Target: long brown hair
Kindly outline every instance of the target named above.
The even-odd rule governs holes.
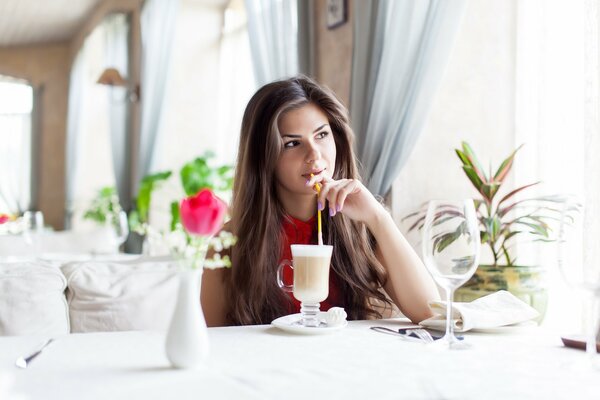
[[[238,239],[237,243],[232,249],[232,266],[231,273],[225,283],[230,306],[228,318],[232,324],[263,324],[288,313],[290,304],[289,296],[280,289],[276,281],[276,271],[281,256],[283,236],[282,222],[286,215],[275,191],[275,167],[283,146],[278,127],[278,119],[286,112],[310,103],[319,107],[328,117],[336,148],[336,161],[333,179],[351,178],[359,179],[352,143],[354,136],[349,124],[348,112],[332,92],[306,77],[300,76],[295,78],[273,82],[264,86],[256,92],[247,105],[243,118],[233,192],[231,228]],[[374,255],[374,240],[363,224],[351,220],[341,213],[332,218],[323,218],[323,236],[326,243],[334,244],[332,259],[332,270],[338,275],[346,311],[350,319],[364,319],[370,316],[382,316],[374,306],[375,302],[391,305],[390,301],[379,291],[386,281],[385,271]]]

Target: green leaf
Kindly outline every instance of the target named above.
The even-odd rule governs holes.
[[[479,177],[483,182],[488,182],[488,179],[485,174],[484,170],[482,166],[478,160],[474,152],[470,146],[467,142],[463,141],[462,145],[464,153],[470,161],[474,171]]]
[[[172,171],[165,171],[145,176],[141,181],[136,202],[139,218],[142,223],[147,223],[148,221],[152,193],[160,182],[164,181],[172,175]]]
[[[212,158],[212,153],[205,153],[205,155],[198,157],[190,162],[186,163],[180,170],[180,176],[182,185],[187,196],[195,195],[201,190],[207,188],[216,191],[227,191],[232,189],[233,185],[233,174],[234,170],[232,166],[226,165],[216,168],[211,167],[207,159]]]
[[[468,166],[463,166],[463,169],[465,173],[476,189],[477,191],[483,195],[482,188],[483,182],[475,172],[472,167]]]
[[[440,253],[446,248],[454,242],[461,234],[458,230],[453,232],[447,233],[443,235],[442,235],[434,240],[434,250],[435,248],[438,253]]]
[[[540,183],[540,181],[534,183],[532,183],[518,188],[512,191],[503,197],[498,203],[498,207],[507,200],[509,199],[518,193],[528,188],[536,185]]]
[[[516,148],[508,158],[503,161],[494,176],[493,180],[499,183],[502,183],[509,172],[511,168],[516,154],[523,146],[523,144]]]
[[[180,216],[180,211],[179,202],[175,201],[172,201],[170,205],[171,219],[170,230],[172,231],[176,230],[177,226],[181,223]]]
[[[464,165],[473,167],[471,161],[461,150],[457,149],[454,150],[463,164]]]
[[[532,229],[533,230],[529,233],[536,234],[537,234],[544,237],[548,237],[548,230],[539,224],[526,222],[524,221],[517,221],[516,224],[519,224],[524,225]]]
[[[491,203],[493,199],[499,188],[499,185],[494,182],[490,182],[492,183],[484,183],[481,188],[482,193],[487,200]]]
[[[104,224],[108,221],[114,220],[116,214],[118,214],[121,210],[116,189],[113,185],[101,188],[97,193],[96,196],[92,201],[89,207],[84,214],[84,219],[92,220],[100,224]]]

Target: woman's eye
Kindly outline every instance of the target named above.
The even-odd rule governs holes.
[[[287,148],[291,148],[296,146],[299,145],[299,141],[291,141],[284,143],[284,147]]]
[[[328,135],[330,134],[328,133],[330,132],[324,131],[317,133],[317,138],[320,139],[324,138]]]

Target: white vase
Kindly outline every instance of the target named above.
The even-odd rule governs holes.
[[[209,352],[208,330],[200,303],[200,286],[202,275],[202,268],[179,271],[179,289],[175,308],[166,339],[166,354],[172,366],[176,368],[192,368],[200,366],[207,360]]]

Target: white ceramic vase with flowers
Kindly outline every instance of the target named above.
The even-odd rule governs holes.
[[[230,265],[229,260],[219,258],[206,260],[206,252],[212,246],[218,251],[232,244],[231,236],[224,239],[222,235],[213,237],[222,227],[227,208],[225,203],[209,189],[203,189],[198,193],[181,201],[180,206],[181,221],[185,231],[174,232],[174,236],[179,234],[179,244],[172,245],[175,255],[180,260],[179,285],[178,296],[166,339],[166,355],[172,366],[176,368],[193,368],[201,365],[207,360],[209,353],[209,343],[207,326],[202,310],[200,300],[200,292],[203,267],[213,268]]]

